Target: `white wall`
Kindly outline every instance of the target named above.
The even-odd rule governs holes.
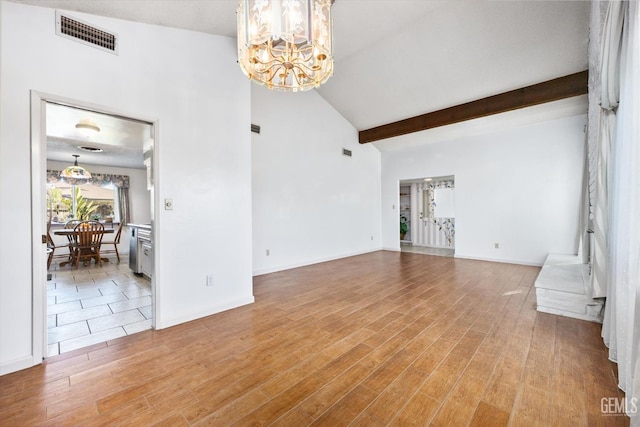
[[[523,126],[519,128],[439,142],[435,141],[421,147],[398,151],[384,152],[382,156],[382,244],[385,249],[399,250],[398,221],[398,180],[455,175],[456,251],[458,257],[541,265],[548,252],[577,253],[578,219],[583,161],[585,115],[580,115]],[[417,140],[426,136],[423,132],[402,137]],[[499,243],[499,249],[494,249],[494,243]]]
[[[253,274],[260,274],[380,249],[380,153],[373,145],[358,145],[357,130],[314,91],[299,93],[279,93],[257,86],[252,88],[252,123],[262,126],[260,134],[252,134],[253,164]],[[235,229],[245,226],[236,217],[230,217],[230,223]],[[352,157],[342,156],[342,148],[352,150]]]
[[[0,373],[24,368],[33,363],[32,333],[31,224],[30,178],[30,89],[104,106],[130,116],[157,120],[156,149],[158,167],[155,171],[157,199],[174,198],[174,211],[156,211],[155,285],[156,289],[156,326],[164,327],[253,301],[251,273],[251,187],[250,100],[249,83],[237,67],[235,39],[75,13],[70,15],[119,34],[120,55],[113,55],[55,35],[55,10],[1,1],[0,6],[0,223]],[[215,286],[205,287],[207,274],[213,274]],[[244,227],[230,227],[230,217]]]

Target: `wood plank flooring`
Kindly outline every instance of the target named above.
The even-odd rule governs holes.
[[[183,426],[193,425],[356,426],[409,425],[527,426],[532,425],[629,425],[628,417],[601,414],[601,398],[623,398],[616,386],[615,365],[610,362],[600,336],[600,325],[536,312],[533,283],[540,268],[415,254],[382,251],[262,276],[253,279],[256,303],[164,330],[143,332],[47,359],[43,365],[0,377],[0,426],[132,425]]]

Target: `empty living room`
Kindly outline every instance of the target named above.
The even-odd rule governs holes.
[[[640,7],[637,1],[259,0],[0,0],[0,426],[247,426],[405,426],[640,426],[640,131]],[[109,196],[108,220],[79,195],[88,182]],[[108,239],[80,245],[83,220],[127,242],[119,245]],[[140,152],[129,154],[131,167],[115,163],[126,150],[127,129],[144,129]],[[51,113],[72,110],[72,120]]]

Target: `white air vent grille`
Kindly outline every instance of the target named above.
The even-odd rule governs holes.
[[[91,25],[58,12],[56,14],[56,34],[111,53],[117,54],[117,35]]]

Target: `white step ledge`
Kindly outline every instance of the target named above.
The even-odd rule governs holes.
[[[538,311],[595,322],[602,323],[604,300],[591,298],[589,290],[589,266],[582,263],[580,257],[576,255],[556,254],[549,254],[535,282]]]

